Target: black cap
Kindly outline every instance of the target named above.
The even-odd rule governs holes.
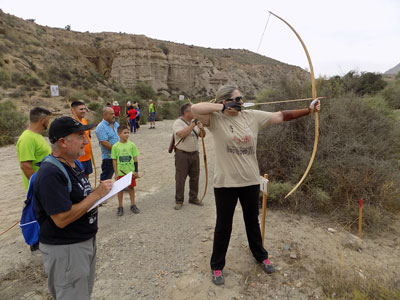
[[[80,132],[88,130],[94,127],[94,125],[84,125],[81,123],[70,117],[64,116],[63,117],[57,118],[51,123],[49,130],[49,139],[52,144],[56,143],[58,139],[65,137],[72,133]]]

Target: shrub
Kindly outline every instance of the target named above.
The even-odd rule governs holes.
[[[388,103],[393,109],[400,109],[400,78],[396,80],[389,83],[382,92],[382,94],[385,99]]]
[[[375,209],[374,217],[366,215],[365,220],[366,225],[373,225],[377,228],[385,223],[384,215],[391,212],[400,212],[398,201],[400,197],[399,187],[394,183],[399,182],[399,141],[400,131],[399,126],[384,108],[380,109],[373,105],[374,100],[352,97],[325,101],[320,116],[320,136],[317,154],[312,169],[300,188],[286,200],[275,198],[275,205],[292,207],[303,211],[328,213],[335,210],[339,219],[348,224],[354,224],[359,198],[363,197],[366,202],[366,206]],[[261,172],[270,174],[270,180],[282,183],[290,182],[292,187],[301,178],[309,161],[314,139],[314,122],[312,117],[288,122],[280,125],[268,127],[259,134],[257,153]],[[268,107],[269,111],[281,110],[283,105],[273,107]],[[283,187],[277,197],[283,196]],[[287,105],[285,109],[295,106]]]
[[[140,98],[145,100],[154,98],[156,94],[154,90],[151,86],[151,85],[144,83],[140,83],[136,85],[134,89],[134,93]]]
[[[7,71],[0,67],[0,82],[2,87],[7,88],[9,87],[11,83],[10,80],[11,79],[9,73]]]
[[[7,101],[0,104],[0,146],[4,146],[8,144],[11,144],[15,142],[15,137],[19,136],[26,127],[27,119],[23,113],[17,111],[16,107],[11,101]]]
[[[100,103],[96,102],[90,102],[88,105],[88,109],[92,110],[93,111],[100,111],[102,107],[102,105]]]
[[[71,93],[70,98],[69,96],[70,100],[70,101],[83,100],[85,99],[85,94],[83,92],[79,91],[74,91],[76,92]]]

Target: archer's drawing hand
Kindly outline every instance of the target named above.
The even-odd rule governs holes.
[[[111,179],[106,179],[108,180],[101,181],[99,185],[93,192],[94,193],[95,193],[101,198],[108,194],[111,189],[113,184]]]
[[[241,111],[241,103],[239,103],[234,101],[230,101],[228,102],[227,102],[223,104],[224,106],[224,110],[233,111],[231,110]]]
[[[311,103],[309,107],[311,111],[311,113],[318,112],[320,111],[320,106],[321,108],[320,101],[317,97],[316,99],[314,99]]]

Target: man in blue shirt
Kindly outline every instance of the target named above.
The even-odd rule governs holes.
[[[117,133],[117,129],[120,125],[115,121],[114,110],[110,107],[105,107],[103,110],[103,119],[98,125],[95,130],[95,133],[98,139],[100,145],[102,156],[102,164],[101,166],[102,172],[100,176],[100,181],[112,178],[114,172],[113,167],[111,156],[111,149],[114,144],[119,141],[119,137]]]

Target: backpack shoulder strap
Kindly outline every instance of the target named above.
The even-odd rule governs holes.
[[[78,159],[74,161],[77,166],[79,167],[80,171],[84,170],[83,169],[83,166],[81,162],[82,161],[79,161]]]
[[[33,199],[33,193],[34,183],[37,173],[36,171],[35,173],[33,173],[29,180],[29,184],[27,194],[27,198],[26,198],[27,200],[32,199]]]
[[[189,123],[181,117],[180,119],[188,126],[190,126],[190,123]],[[196,136],[198,139],[199,137],[199,136],[195,130],[194,131],[194,127],[192,130]]]
[[[51,155],[47,155],[42,161],[42,163],[45,162],[52,164],[58,167],[63,173],[64,174],[68,181],[68,191],[71,192],[72,190],[72,186],[70,178],[65,168],[62,164],[61,162]]]

